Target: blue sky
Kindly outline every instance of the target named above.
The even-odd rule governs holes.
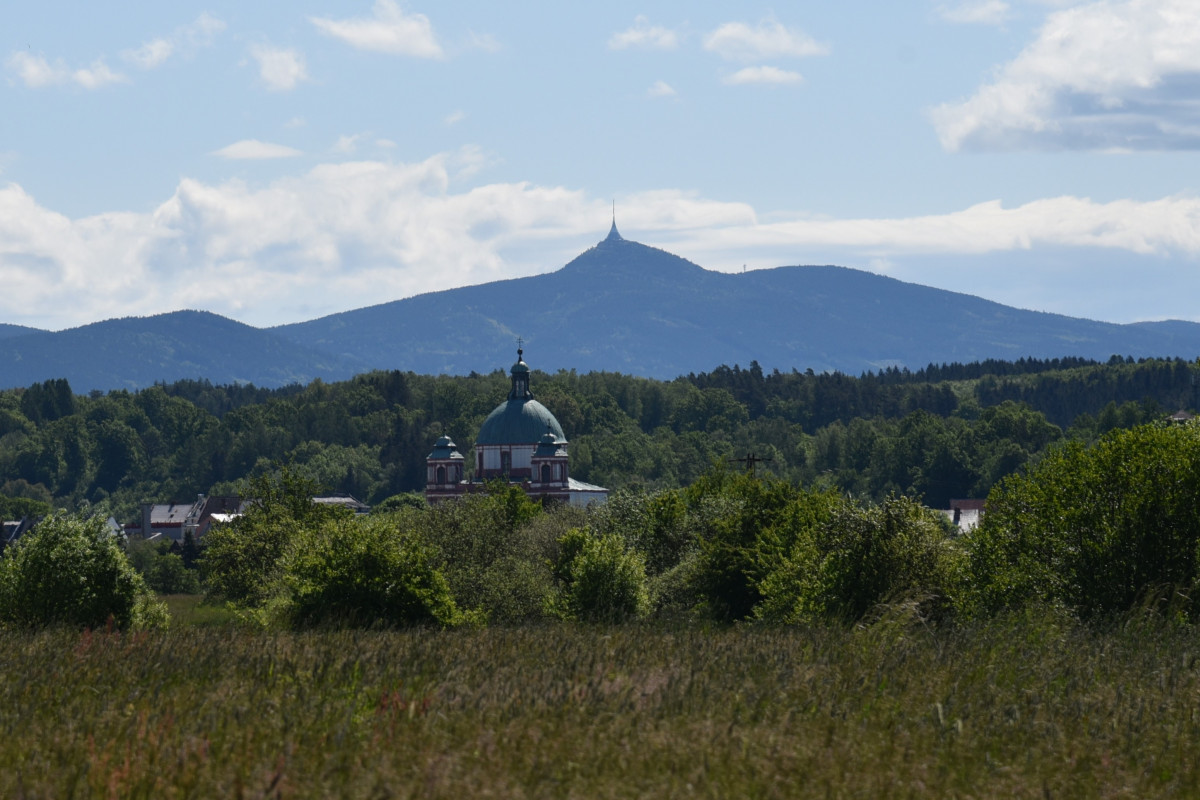
[[[678,2],[598,4],[299,0],[295,2],[42,2],[0,9],[0,321],[56,329],[114,317],[201,307],[260,327],[295,321],[430,291],[554,270],[607,233],[613,201],[622,234],[722,271],[832,262],[1035,309],[1119,322],[1200,316],[1200,0],[1059,1],[1007,0],[753,4]]]

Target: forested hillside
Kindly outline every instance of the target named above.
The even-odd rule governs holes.
[[[916,372],[893,370],[862,375],[764,372],[755,363],[662,381],[611,373],[533,373],[534,395],[556,415],[570,439],[571,471],[576,478],[610,487],[670,488],[689,485],[713,463],[753,453],[766,460],[758,466],[794,484],[833,488],[872,500],[897,492],[922,497],[927,505],[945,508],[951,498],[984,497],[994,483],[1064,439],[1091,440],[1107,430],[1133,426],[1197,404],[1197,364],[1176,360],[1112,360],[1107,363],[1071,359],[932,366]],[[274,462],[288,462],[329,490],[347,492],[370,502],[423,488],[425,458],[438,435],[449,434],[467,455],[478,426],[509,389],[506,373],[458,377],[375,371],[341,383],[315,382],[273,390],[184,381],[141,390],[76,395],[63,379],[0,393],[0,509],[91,508],[131,520],[141,502],[193,499],[197,493],[236,493],[246,478],[264,473]]]

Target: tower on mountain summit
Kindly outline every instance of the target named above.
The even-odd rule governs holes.
[[[615,216],[615,200],[613,206],[612,219],[612,223],[610,231],[604,242],[610,242],[623,241],[623,237],[619,233],[616,225]]]

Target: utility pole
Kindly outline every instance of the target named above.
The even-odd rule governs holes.
[[[774,458],[768,458],[758,457],[752,452],[741,458],[737,458],[729,459],[729,463],[740,463],[745,464],[746,472],[752,476],[755,476],[755,468],[758,463],[768,462],[772,462]]]

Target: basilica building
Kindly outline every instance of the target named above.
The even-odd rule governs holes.
[[[567,442],[560,424],[551,412],[534,398],[530,386],[530,369],[523,359],[523,350],[518,348],[518,359],[511,369],[511,388],[507,399],[492,411],[481,427],[475,441],[473,471],[466,473],[466,460],[448,436],[439,437],[427,459],[426,499],[432,503],[456,497],[474,491],[481,491],[488,480],[501,479],[521,486],[533,499],[547,499],[579,506],[606,501],[609,490],[570,478],[568,465]]]

